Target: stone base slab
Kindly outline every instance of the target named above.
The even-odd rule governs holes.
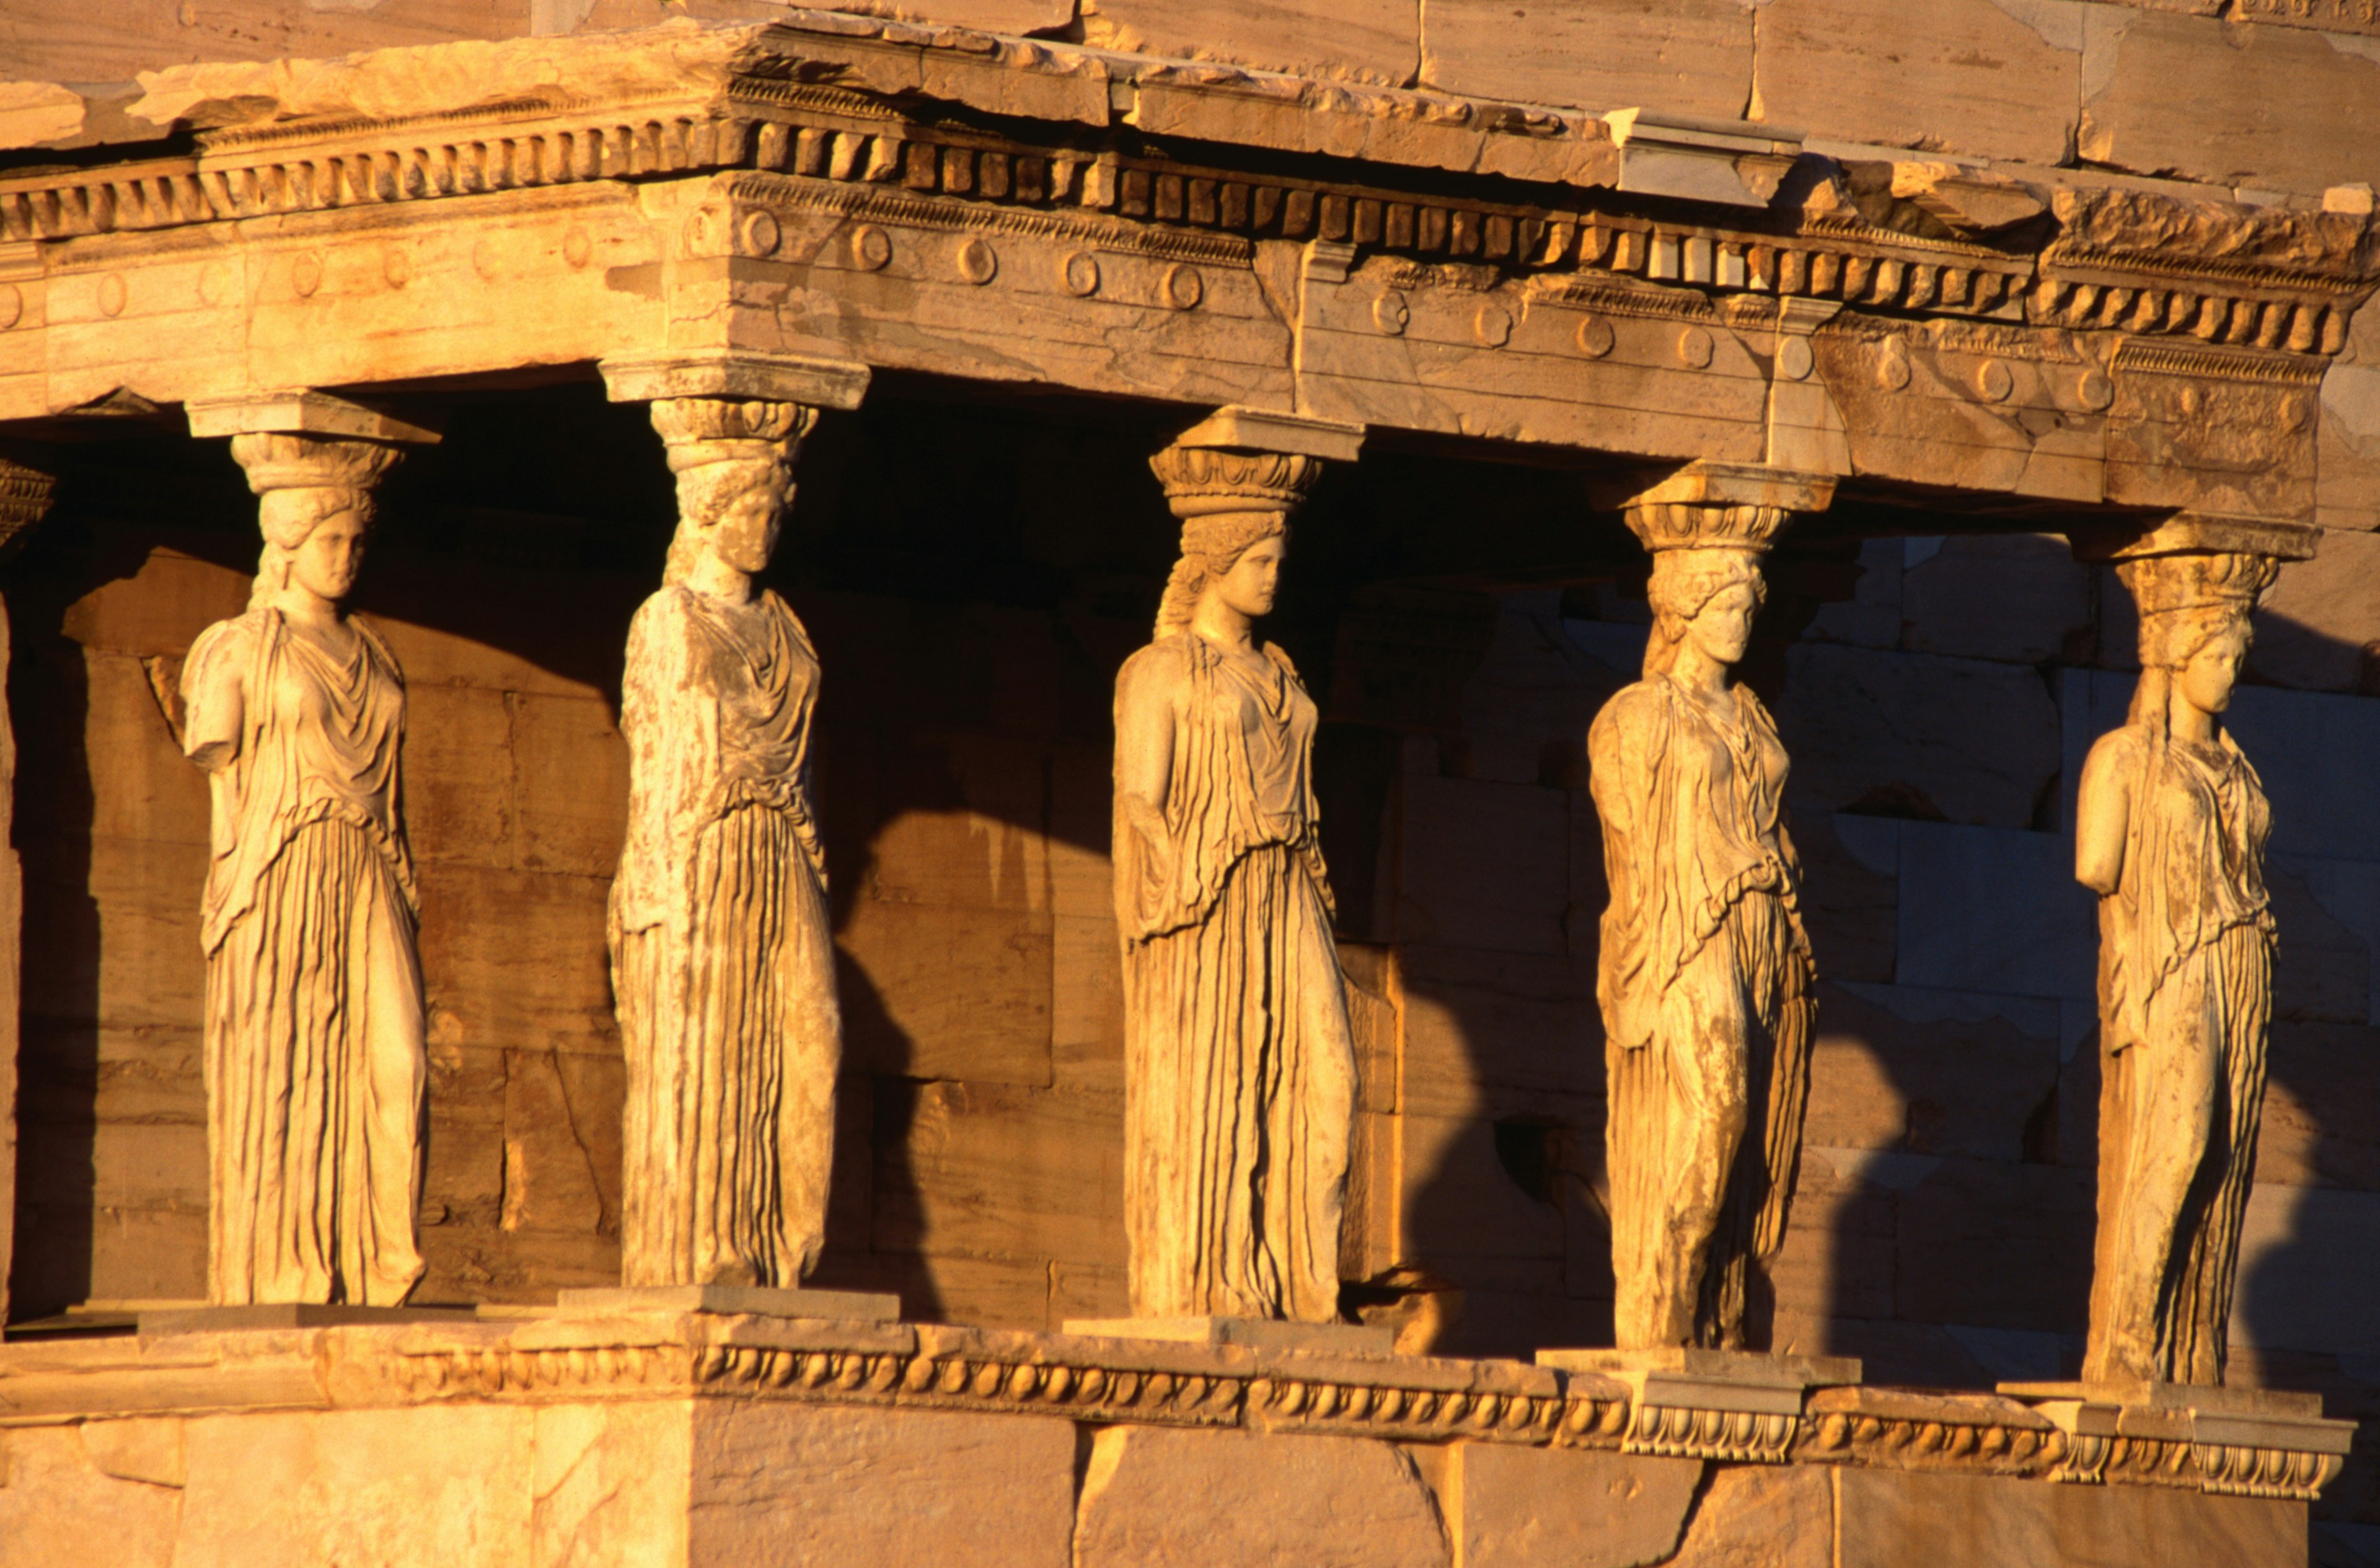
[[[1110,1568],[1286,1562],[1353,1568],[1565,1562],[1583,1568],[1797,1568],[2076,1561],[2108,1568],[2301,1568],[2306,1508],[2338,1461],[2299,1447],[2228,1447],[2207,1432],[2118,1440],[2115,1406],[1849,1385],[1803,1392],[1648,1367],[1619,1375],[1522,1364],[688,1310],[571,1313],[39,1341],[0,1347],[0,1567],[87,1562],[91,1540],[129,1568],[472,1562],[504,1568],[739,1568],[771,1561]]]
[[[1216,1345],[1238,1345],[1272,1350],[1361,1356],[1388,1356],[1394,1354],[1394,1331],[1362,1325],[1298,1322],[1219,1316],[1156,1319],[1075,1319],[1065,1321],[1062,1331],[1070,1335],[1110,1339],[1148,1340]]]
[[[1625,1385],[1597,1373],[1421,1357],[1336,1357],[1245,1346],[695,1312],[187,1332],[0,1346],[0,1568],[105,1562],[127,1568],[299,1568],[467,1562],[480,1568],[738,1568],[775,1562],[976,1568],[1219,1568],[1284,1562],[1324,1568],[1998,1568],[2014,1563],[2090,1562],[2096,1568],[2303,1568],[2307,1509],[2300,1497],[2218,1496],[2150,1440],[2143,1466],[2105,1459],[2095,1486],[2057,1485],[2068,1435],[2020,1400],[1851,1386],[1814,1393],[1777,1464],[1627,1452],[1633,1421]]]
[[[606,1313],[628,1311],[693,1312],[845,1321],[897,1321],[902,1314],[898,1295],[887,1294],[704,1284],[567,1289],[558,1292],[557,1309],[564,1313]]]

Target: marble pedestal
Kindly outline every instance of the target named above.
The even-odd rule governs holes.
[[[2108,1568],[2303,1568],[2308,1501],[2337,1462],[2277,1448],[2206,1461],[2191,1442],[2142,1435],[2085,1477],[2072,1472],[2080,1439],[2023,1399],[1834,1385],[1811,1387],[1770,1462],[1735,1461],[1747,1411],[1682,1404],[1670,1453],[1630,1450],[1644,1424],[1639,1387],[1695,1398],[1662,1368],[1590,1368],[708,1311],[547,1311],[544,1315],[114,1335],[0,1345],[0,1568],[43,1568],[103,1560],[114,1568],[743,1568],[775,1562],[957,1568],[1222,1568],[1286,1562],[1415,1568],[1524,1568],[1550,1562],[1613,1568],[1985,1568],[2071,1562]],[[2226,1496],[2227,1476],[2264,1490]]]

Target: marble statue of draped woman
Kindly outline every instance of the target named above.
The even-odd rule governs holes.
[[[1227,536],[1236,519],[1197,518],[1185,531],[1185,556],[1156,640],[1128,660],[1117,680],[1118,771],[1113,845],[1116,906],[1123,944],[1127,1062],[1125,1194],[1134,1315],[1144,1318],[1218,1316],[1331,1321],[1338,1314],[1340,1228],[1354,1107],[1354,1049],[1318,832],[1310,759],[1318,712],[1284,652],[1245,638],[1217,642],[1190,623],[1187,586],[1230,570],[1243,553]],[[1279,564],[1281,518],[1251,548]],[[1269,582],[1247,609],[1269,609]]]
[[[634,616],[627,646],[621,724],[631,749],[629,825],[611,902],[611,952],[629,1081],[624,1121],[623,1283],[796,1286],[823,1246],[840,1034],[824,865],[810,800],[810,745],[820,663],[802,625],[781,598],[748,582],[773,545],[784,458],[763,456],[682,468],[683,521],[667,583]],[[673,463],[710,454],[691,441],[672,443]],[[656,424],[696,416],[657,404]]]
[[[1814,971],[1797,906],[1798,862],[1781,817],[1789,759],[1758,697],[1723,675],[1742,652],[1758,595],[1757,569],[1739,552],[1679,550],[1657,558],[1653,599],[1660,613],[1645,678],[1613,697],[1590,727],[1591,791],[1602,821],[1610,901],[1601,923],[1598,992],[1606,1024],[1609,1089],[1607,1150],[1620,1346],[1632,1350],[1677,1344],[1742,1348],[1750,1270],[1781,1246],[1797,1164],[1807,1088]],[[1706,678],[1689,681],[1677,666],[1699,662]]]
[[[2085,1379],[2221,1384],[2244,1209],[2252,1177],[2265,1072],[2276,926],[2261,873],[2271,813],[2255,771],[2216,717],[2227,706],[2248,641],[2246,612],[2263,580],[2261,563],[2228,565],[2220,555],[2212,562],[2149,561],[2123,568],[2142,600],[2143,674],[2128,723],[2095,743],[2079,785],[2078,876],[2099,893],[2102,1090],[2097,1238]]]
[[[200,935],[207,960],[203,1066],[209,1093],[210,1298],[218,1304],[341,1302],[382,1307],[402,1302],[424,1271],[416,1242],[425,1075],[423,991],[416,947],[418,898],[405,827],[401,764],[407,695],[396,660],[372,627],[334,609],[352,581],[369,504],[359,495],[324,489],[268,495],[266,557],[251,609],[200,634],[184,662],[185,751],[210,772],[213,828]]]

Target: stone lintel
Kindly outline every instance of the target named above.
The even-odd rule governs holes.
[[[598,362],[611,402],[642,402],[687,397],[710,397],[791,403],[817,408],[849,410],[860,407],[871,379],[870,367],[856,361],[728,348],[707,348],[606,359]]]
[[[1366,434],[1365,425],[1227,405],[1184,432],[1172,444],[1179,447],[1216,448],[1303,456],[1336,462],[1353,462],[1358,457]]]
[[[557,1307],[564,1313],[662,1312],[695,1312],[847,1321],[897,1321],[901,1316],[899,1296],[890,1294],[704,1284],[565,1289],[558,1293]]]
[[[2082,525],[2070,531],[2070,543],[2076,559],[2088,563],[2107,563],[2179,553],[2240,553],[2259,555],[2277,561],[2306,560],[2315,556],[2322,530],[2313,524],[2287,519],[2182,510],[2159,520],[2128,519]]]
[[[1388,1356],[1394,1354],[1394,1332],[1389,1329],[1337,1323],[1310,1323],[1234,1317],[1210,1316],[1153,1319],[1071,1319],[1062,1324],[1065,1334],[1087,1337],[1243,1346],[1281,1351],[1361,1356]]]
[[[443,438],[439,432],[358,402],[319,391],[297,390],[249,397],[194,401],[186,406],[191,432],[197,438],[227,437],[247,434],[286,433],[333,439],[358,439],[395,444],[435,444]]]

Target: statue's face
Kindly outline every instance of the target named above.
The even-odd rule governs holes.
[[[1703,653],[1719,664],[1731,665],[1741,661],[1748,645],[1752,626],[1758,604],[1754,589],[1747,584],[1727,588],[1712,597],[1687,625],[1687,634]]]
[[[301,587],[322,600],[341,602],[354,590],[365,553],[367,526],[360,513],[346,509],[325,517],[314,527],[292,554],[291,575]]]
[[[1254,619],[1270,614],[1276,601],[1281,565],[1286,550],[1285,536],[1275,534],[1257,541],[1240,554],[1227,572],[1213,579],[1213,588],[1222,602],[1238,614]]]
[[[2181,670],[2179,683],[2185,699],[2204,713],[2216,714],[2228,710],[2248,645],[2248,634],[2244,626],[2225,630],[2203,645]]]
[[[766,568],[778,541],[783,506],[790,487],[780,473],[769,482],[742,486],[734,492],[708,531],[710,547],[726,565],[746,574],[756,574]]]

